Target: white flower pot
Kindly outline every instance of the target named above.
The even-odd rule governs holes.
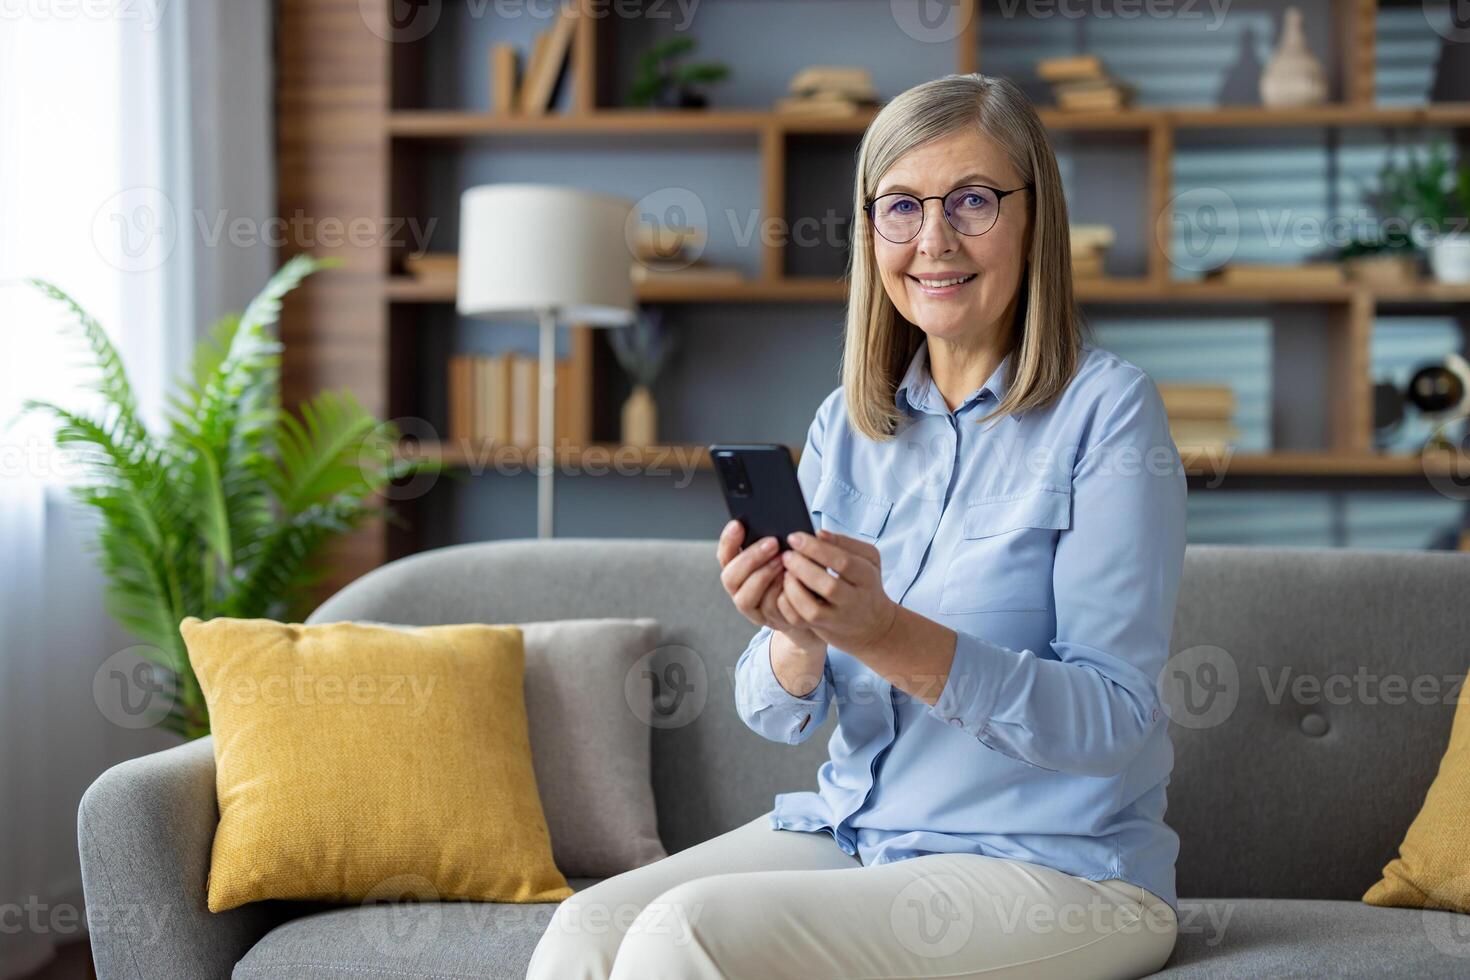
[[[1436,238],[1429,246],[1428,251],[1429,266],[1435,279],[1443,283],[1470,284],[1470,234],[1458,233]]]

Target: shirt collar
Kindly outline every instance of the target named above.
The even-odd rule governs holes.
[[[927,412],[933,414],[950,414],[948,409],[932,380],[928,367],[928,340],[919,344],[895,392],[895,404],[902,413]],[[1014,352],[1010,352],[1002,360],[985,383],[967,396],[956,411],[963,412],[986,390],[997,405],[1004,401],[1008,388],[1007,376]]]

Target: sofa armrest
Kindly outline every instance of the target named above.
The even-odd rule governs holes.
[[[205,737],[170,749],[119,764],[104,772],[83,795],[78,814],[79,849],[89,931],[98,980],[228,980],[236,962],[285,915],[271,903],[256,903],[218,914],[207,911],[206,888],[213,839],[218,820],[212,737]]]

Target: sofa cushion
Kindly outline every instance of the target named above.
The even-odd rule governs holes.
[[[523,980],[533,951],[560,903],[405,903],[356,905],[329,908],[286,922],[265,935],[237,964],[231,976],[237,980],[366,980]],[[578,892],[598,882],[597,878],[568,878],[569,885]]]
[[[1180,901],[1178,937],[1174,952],[1162,970],[1152,976],[1169,978],[1272,977],[1346,977],[1463,978],[1470,974],[1470,918],[1456,913],[1373,907],[1360,902],[1280,899],[1185,900]]]
[[[1383,878],[1366,892],[1362,900],[1370,905],[1413,908],[1434,908],[1470,914],[1470,822],[1465,818],[1470,811],[1470,697],[1462,697],[1454,715],[1449,743],[1421,809],[1407,831],[1397,856],[1384,867]]]
[[[207,702],[214,739],[218,812],[207,885],[207,907],[216,913],[268,898],[361,901],[402,888],[432,898],[537,903],[560,900],[573,894],[556,866],[533,767],[525,700],[523,632],[515,625],[440,625],[411,632],[348,623],[303,625],[256,619],[187,617],[179,627]]]
[[[1173,954],[1157,978],[1349,977],[1462,978],[1470,973],[1470,924],[1464,916],[1446,912],[1380,908],[1345,901],[1250,899],[1186,900],[1180,901],[1180,934]],[[535,946],[557,908],[557,904],[465,904],[352,906],[318,913],[286,923],[265,936],[234,969],[234,980],[257,980],[287,976],[301,980],[472,980],[522,980]],[[578,892],[599,879],[568,879]]]

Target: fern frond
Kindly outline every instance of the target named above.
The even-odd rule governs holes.
[[[299,407],[300,420],[285,411],[279,415],[274,440],[278,467],[272,477],[273,487],[285,515],[292,516],[344,493],[366,494],[375,489],[376,476],[396,440],[392,433],[384,431],[374,416],[346,392],[324,392]]]
[[[362,498],[345,495],[332,501],[312,505],[278,526],[249,557],[249,572],[236,586],[230,598],[227,615],[238,617],[279,617],[300,603],[305,589],[315,578],[308,560],[323,542],[351,530],[367,518],[379,513]]]
[[[131,441],[140,442],[148,439],[148,434],[140,419],[137,400],[120,355],[101,325],[67,293],[47,280],[28,278],[26,282],[69,310],[71,317],[63,331],[84,342],[91,356],[97,379],[92,386],[116,415],[124,430],[122,435]]]

